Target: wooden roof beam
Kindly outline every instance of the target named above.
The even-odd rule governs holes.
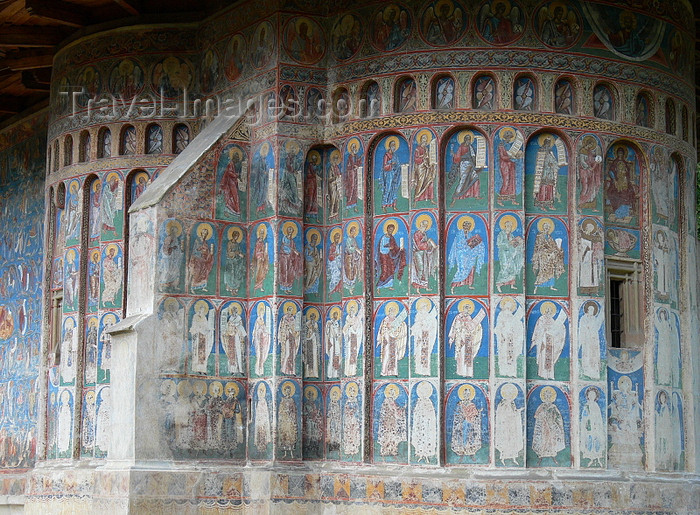
[[[114,4],[115,3],[125,11],[132,15],[140,15],[141,3],[139,0],[113,0]]]
[[[63,40],[66,36],[65,32],[48,27],[32,26],[7,26],[0,28],[0,47],[40,48],[54,47]]]
[[[49,92],[50,90],[51,69],[47,68],[41,68],[41,69],[21,71],[21,81],[24,88],[30,91],[43,92]]]
[[[16,114],[20,112],[24,109],[24,100],[20,97],[8,95],[0,95],[0,114]]]
[[[8,0],[8,1],[0,3],[0,20],[4,20],[9,18],[15,15],[19,12],[24,8],[24,0]]]
[[[6,56],[2,61],[3,65],[12,70],[17,71],[30,70],[40,68],[49,68],[53,66],[54,50],[29,50],[14,52]]]
[[[77,6],[73,4],[59,0],[25,0],[25,9],[30,15],[72,27],[84,27],[87,23],[85,16],[76,10]]]

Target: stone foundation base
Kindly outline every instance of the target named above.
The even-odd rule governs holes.
[[[694,475],[625,474],[611,471],[585,472],[518,471],[451,469],[422,470],[398,468],[364,473],[362,469],[347,469],[306,466],[277,466],[273,468],[237,467],[213,464],[183,465],[169,469],[123,468],[58,468],[48,464],[29,473],[25,514],[67,513],[154,514],[197,513],[349,513],[392,513],[410,509],[418,513],[465,511],[496,513],[530,513],[556,511],[560,513],[700,513],[700,478]]]

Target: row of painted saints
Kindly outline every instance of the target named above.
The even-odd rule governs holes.
[[[314,19],[306,16],[295,16],[286,20],[280,32],[281,45],[289,59],[302,64],[315,64],[323,57],[327,48],[336,60],[345,61],[357,55],[367,39],[376,50],[387,52],[402,49],[415,32],[432,47],[455,46],[468,32],[474,32],[486,43],[499,46],[514,43],[528,31],[530,17],[516,0],[486,1],[471,17],[462,2],[454,0],[440,0],[429,3],[419,12],[395,3],[383,4],[371,13],[345,13],[334,21],[332,29],[327,34]],[[86,86],[86,93],[78,98],[82,106],[106,88],[122,91],[126,99],[136,95],[147,85],[167,98],[173,98],[183,89],[191,90],[196,76],[201,76],[200,84],[205,93],[210,93],[224,74],[231,82],[239,79],[250,66],[257,69],[267,67],[273,60],[277,43],[277,32],[269,21],[263,21],[251,29],[231,35],[224,50],[219,53],[213,48],[206,52],[198,71],[185,57],[170,56],[152,66],[150,70],[134,58],[122,60],[108,71],[89,64],[81,70],[77,81]],[[544,45],[558,49],[572,47],[580,38],[584,29],[583,17],[608,49],[625,58],[642,59],[652,55],[658,50],[664,34],[661,22],[627,10],[614,8],[611,13],[602,13],[597,6],[584,6],[582,15],[574,5],[547,1],[532,14],[533,31]],[[669,62],[674,69],[686,70],[690,60],[679,32],[675,31],[670,38]]]
[[[243,297],[248,288],[255,297],[271,293],[275,245],[272,222],[259,222],[248,242],[243,226],[227,226],[220,228],[214,223],[204,222],[194,225],[188,246],[180,220],[170,219],[163,223],[160,242],[159,284],[162,291],[214,295],[217,290],[229,296]],[[287,293],[306,294],[310,300],[339,299],[342,293],[356,294],[363,274],[364,248],[361,223],[355,220],[329,228],[310,227],[305,230],[302,247],[301,224],[291,220],[280,223],[277,256],[279,286]],[[523,273],[527,259],[528,293],[567,296],[566,266],[569,260],[569,233],[565,222],[558,217],[540,217],[532,219],[524,235],[522,218],[516,213],[506,212],[498,215],[495,222],[496,239],[493,260],[495,267],[494,286],[499,293],[520,293],[523,287]],[[438,243],[440,239],[434,210],[413,213],[410,223],[401,215],[378,219],[374,234],[375,292],[377,297],[396,296],[412,291],[418,293],[436,292],[439,260]],[[447,221],[447,256],[449,294],[487,294],[489,231],[485,216],[475,214],[451,216]],[[600,289],[603,240],[601,223],[593,218],[586,218],[580,224],[578,243],[581,259],[578,269],[579,289],[593,293]],[[121,279],[121,248],[117,243],[104,248],[101,262],[99,252],[92,252],[90,268],[94,268],[95,283],[89,298],[96,300],[98,277],[102,282],[101,301],[107,308],[119,304]],[[73,307],[71,282],[77,273],[77,250],[66,256],[64,282],[69,292],[66,304]],[[664,276],[659,282],[659,292],[669,291],[670,280]],[[670,251],[660,243],[658,253]],[[219,252],[219,236],[225,248]],[[671,258],[666,256],[660,263],[668,263]],[[101,264],[102,274],[96,274]]]
[[[164,346],[182,357],[179,363],[170,363],[167,372],[211,376],[271,376],[275,369],[280,375],[301,376],[310,381],[361,376],[364,359],[364,303],[354,299],[326,308],[309,304],[301,308],[297,301],[283,301],[275,314],[269,301],[259,300],[248,305],[232,299],[218,306],[206,299],[196,300],[186,309],[177,298],[165,298],[158,310]],[[567,303],[547,300],[530,302],[526,308],[514,296],[501,296],[492,312],[484,298],[448,299],[445,317],[445,373],[448,378],[489,378],[489,352],[496,355],[496,372],[499,377],[523,377],[526,372],[528,378],[566,380],[570,375],[571,349],[570,309]],[[437,377],[439,357],[439,313],[435,297],[419,297],[408,306],[403,301],[393,300],[377,302],[374,315],[372,354],[375,378]],[[599,379],[602,371],[605,342],[601,304],[591,299],[581,304],[575,333],[578,343],[579,374],[582,378]],[[657,332],[669,331],[659,322]],[[490,334],[493,334],[494,350],[490,350]],[[68,347],[72,341],[67,335],[64,339]]]
[[[303,203],[306,220],[339,220],[343,206],[347,217],[357,212],[358,203],[364,199],[364,145],[357,137],[347,142],[344,158],[337,150],[323,151],[312,149],[304,159],[297,143],[291,140],[280,148],[279,178],[281,186],[278,193],[272,186],[277,169],[274,152],[268,142],[261,143],[254,153],[250,167],[250,180],[246,176],[247,150],[236,144],[228,144],[218,159],[218,176],[217,217],[234,221],[246,219],[246,195],[250,196],[250,213],[254,219],[273,214],[272,207],[278,201],[281,214],[299,216]],[[534,192],[525,200],[528,213],[567,213],[569,162],[567,145],[558,135],[545,133],[536,136],[527,143],[519,130],[508,126],[497,130],[494,143],[496,205],[507,207],[522,206],[523,177],[528,191]],[[374,211],[379,214],[401,212],[411,209],[437,207],[436,179],[441,161],[438,157],[438,139],[430,129],[417,131],[410,148],[404,137],[389,135],[378,141],[374,154]],[[605,193],[607,222],[638,227],[638,206],[635,192],[639,189],[640,168],[635,150],[622,144],[612,145],[604,159],[600,140],[591,134],[581,139],[576,161],[578,180],[578,204],[583,213],[600,214],[603,210],[601,192]],[[447,176],[445,203],[449,211],[488,210],[489,157],[491,152],[486,138],[479,131],[463,130],[452,134],[445,145],[444,172]],[[677,186],[660,188],[656,201],[660,218],[673,219],[668,200]],[[674,165],[665,157],[659,156],[656,168]]]
[[[445,424],[445,462],[455,465],[489,463],[492,446],[496,465],[508,467],[571,466],[571,400],[569,391],[553,386],[534,386],[526,395],[516,383],[503,383],[496,388],[492,408],[488,386],[478,383],[448,383],[443,423],[438,406],[438,391],[434,382],[422,380],[412,385],[410,391],[401,383],[381,383],[375,386],[371,428],[373,461],[377,462],[438,464],[441,453],[439,424]],[[363,408],[361,383],[354,381],[326,386],[306,385],[302,389],[296,380],[281,380],[274,401],[271,385],[263,380],[253,384],[250,391],[251,403],[246,403],[246,386],[238,382],[163,379],[161,391],[165,407],[165,424],[171,447],[180,456],[246,458],[246,445],[251,459],[271,459],[275,436],[279,459],[342,459],[346,461],[361,461]],[[579,393],[578,449],[581,466],[605,468],[608,449],[615,457],[621,438],[636,435],[641,421],[641,401],[629,375],[621,375],[611,386],[612,404],[606,406],[606,394],[597,386],[584,386]],[[658,439],[657,446],[664,448],[661,465],[675,468],[680,461],[679,425],[682,403],[675,395],[672,403],[666,391],[657,395],[657,423],[661,429],[666,423],[673,430]],[[610,408],[611,441],[607,442],[605,411]],[[278,431],[272,432],[274,409]],[[490,409],[495,410],[492,429]],[[635,446],[634,438],[623,445]],[[525,426],[525,418],[534,422]]]

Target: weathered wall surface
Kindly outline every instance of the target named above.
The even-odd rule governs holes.
[[[242,3],[194,27],[126,28],[73,43],[57,57],[49,135],[49,195],[55,199],[52,292],[63,297],[60,338],[43,340],[50,351],[46,438],[38,445],[45,464],[34,473],[29,502],[36,512],[84,497],[82,506],[142,510],[188,505],[206,509],[208,498],[255,508],[293,500],[370,503],[584,509],[693,510],[697,489],[693,357],[697,300],[694,222],[694,135],[690,12],[683,2],[649,9],[600,3],[443,2],[364,3],[348,8]],[[623,348],[612,348],[606,262],[628,282],[625,321],[638,312],[638,324],[625,327]],[[165,168],[200,130],[205,110],[231,115],[231,128],[205,142],[188,166]],[[146,471],[77,470],[68,487],[59,468],[103,457],[110,467],[135,462]],[[60,89],[76,84],[89,86],[74,106]],[[660,477],[675,483],[674,498],[657,493]],[[215,473],[220,463],[246,465],[244,473]],[[140,204],[138,198],[152,181],[159,197]]]
[[[34,466],[36,458],[37,434],[41,429],[38,423],[40,382],[39,378],[42,317],[43,241],[45,153],[47,114],[43,113],[28,118],[0,132],[0,196],[2,204],[2,227],[0,239],[0,363],[0,465],[6,473],[0,485],[0,495],[13,496],[22,495],[25,486],[23,472]]]

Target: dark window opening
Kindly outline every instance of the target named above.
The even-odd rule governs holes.
[[[623,323],[622,297],[623,281],[618,279],[611,279],[609,287],[610,313],[610,333],[611,339],[610,346],[614,348],[620,348],[622,343]]]

